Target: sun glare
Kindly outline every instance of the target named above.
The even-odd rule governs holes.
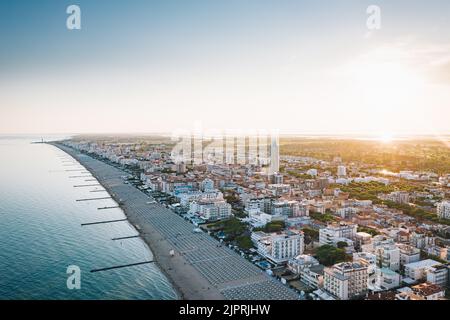
[[[371,126],[370,131],[388,132],[389,133],[378,134],[377,139],[387,143],[391,142],[392,138],[389,132],[396,131],[406,114],[417,114],[420,107],[420,103],[425,83],[416,66],[407,60],[408,53],[395,48],[382,48],[359,58],[342,67],[341,71],[347,76],[347,80],[352,86],[354,94],[360,99],[358,110],[370,119],[370,124],[376,124]]]
[[[392,143],[393,141],[393,135],[391,133],[385,132],[379,136],[377,140],[383,143],[388,144]]]

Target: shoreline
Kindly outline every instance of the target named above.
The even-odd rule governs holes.
[[[147,248],[151,253],[153,258],[154,264],[156,264],[161,273],[164,275],[169,282],[176,295],[176,299],[174,300],[186,300],[181,290],[179,287],[173,280],[164,268],[160,264],[150,244],[145,240],[144,235],[143,235],[139,226],[134,224],[131,222],[129,217],[125,211],[120,207],[127,219],[127,221],[137,232],[139,236],[139,237]],[[109,191],[107,190],[107,191],[109,195]],[[113,199],[116,201],[114,198]]]
[[[127,221],[138,233],[140,238],[151,252],[154,260],[160,271],[168,280],[174,290],[178,300],[196,300],[200,299],[207,300],[226,300],[220,293],[216,294],[198,297],[195,293],[198,289],[194,286],[194,295],[192,291],[180,286],[174,278],[174,266],[170,266],[167,258],[168,254],[164,255],[162,250],[168,247],[167,243],[162,243],[164,237],[155,230],[149,230],[145,231],[137,220],[135,215],[120,203],[121,201],[110,187],[102,178],[98,176],[97,172],[90,167],[77,156],[77,154],[83,154],[77,150],[55,143],[48,143],[51,145],[56,147],[71,156],[91,174],[108,193],[111,197],[117,203],[127,219]],[[176,268],[175,272],[184,272],[180,268]],[[136,192],[142,193],[140,190],[136,189]],[[146,227],[152,229],[150,225]],[[110,165],[105,163],[108,167]],[[116,168],[114,169],[121,170]]]
[[[129,214],[119,203],[119,201],[116,197],[106,185],[97,177],[95,172],[91,168],[86,166],[76,155],[67,151],[73,151],[70,149],[66,150],[61,148],[63,146],[53,143],[49,143],[67,154],[72,157],[92,175],[98,182],[107,192],[110,197],[116,202],[123,213],[127,219],[127,221],[136,231],[146,247],[150,251],[154,261],[160,271],[166,278],[169,282],[176,295],[176,300],[186,300],[181,289],[173,280],[162,265],[160,265],[159,261],[150,243],[146,240],[142,231],[139,225],[134,223],[133,222]]]
[[[123,177],[127,173],[120,169],[69,146],[56,142],[48,143],[56,147],[75,159],[87,170],[92,174],[118,204],[124,213],[128,221],[138,232],[139,236],[150,249],[158,267],[171,284],[179,299],[184,300],[299,300],[299,294],[269,275],[228,247],[205,233],[194,232],[194,226],[183,218],[161,204],[153,202],[153,198],[130,184],[124,182]]]

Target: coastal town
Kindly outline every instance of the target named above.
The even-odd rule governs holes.
[[[173,153],[175,143],[166,137],[90,137],[82,136],[63,141],[64,145],[126,171],[122,178],[124,183],[135,187],[192,224],[192,233],[206,234],[231,249],[302,299],[317,300],[444,300],[449,298],[450,268],[450,174],[442,163],[450,161],[445,157],[433,168],[411,170],[409,161],[386,161],[386,165],[353,159],[345,154],[321,154],[316,146],[292,152],[292,145],[297,144],[289,139],[266,139],[265,144],[259,145],[256,158],[250,156],[251,148],[242,147],[244,157],[239,157],[239,141],[249,141],[237,137],[231,153],[223,152],[211,159],[203,156],[201,161],[176,160]],[[435,147],[425,144],[415,148],[417,154]],[[209,252],[209,258],[214,261],[214,252]],[[167,225],[172,220],[167,213]]]
[[[0,82],[0,302],[2,313],[44,315],[109,318],[108,313],[122,320],[132,317],[196,320],[215,319],[280,320],[283,316],[324,318],[398,315],[406,320],[424,310],[447,315],[450,296],[450,92],[450,0],[367,1],[267,0],[158,0],[62,1],[0,0],[1,65]]]

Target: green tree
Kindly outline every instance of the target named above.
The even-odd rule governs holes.
[[[236,241],[238,245],[241,249],[243,249],[247,250],[253,247],[253,243],[251,240],[250,236],[243,235],[236,237]]]
[[[356,231],[360,232],[364,232],[369,234],[373,236],[378,235],[379,233],[378,231],[372,228],[362,226],[358,226],[358,230]]]
[[[323,214],[316,212],[310,212],[310,217],[321,222],[322,222],[326,223],[331,222],[336,220],[336,217],[328,213]]]
[[[349,255],[347,255],[344,249],[335,247],[330,245],[324,245],[316,249],[316,251],[315,256],[321,264],[326,265],[324,266],[329,266],[333,265],[337,263],[346,261],[350,259]]]
[[[238,219],[233,217],[233,218],[227,220],[219,221],[215,223],[209,225],[209,227],[213,230],[221,230],[227,235],[227,239],[232,240],[233,240],[238,236],[239,236],[246,231],[247,231],[247,225]]]
[[[263,227],[254,228],[253,231],[263,231],[268,233],[277,232],[278,232],[284,229],[285,228],[285,224],[284,221],[272,221],[268,223]]]
[[[346,248],[348,245],[345,241],[340,241],[338,242],[337,243],[337,248],[342,249]]]
[[[305,238],[305,242],[308,244],[312,242],[313,241],[318,241],[319,239],[319,231],[309,228],[303,228],[302,230],[304,234]]]

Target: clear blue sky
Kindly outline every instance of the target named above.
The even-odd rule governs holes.
[[[0,5],[0,132],[121,132],[170,131],[180,128],[192,128],[194,123],[200,121],[205,128],[261,128],[305,132],[375,132],[380,125],[369,126],[364,123],[368,117],[380,122],[391,116],[382,129],[393,132],[412,132],[424,121],[434,125],[425,125],[416,132],[449,131],[448,125],[441,118],[450,118],[448,92],[450,64],[450,1],[367,1],[363,0],[317,1],[274,0],[144,1],[121,1],[1,0]],[[371,4],[379,5],[382,13],[382,29],[368,35],[366,7]],[[82,30],[70,31],[66,29],[66,7],[71,4],[80,5],[82,14]],[[379,80],[358,87],[363,74]],[[414,98],[411,105],[407,92],[418,88],[423,94]],[[404,90],[392,91],[392,85],[405,80]],[[369,97],[378,91],[382,97],[374,100]],[[382,110],[373,116],[374,109]],[[400,119],[407,124],[398,125]]]

